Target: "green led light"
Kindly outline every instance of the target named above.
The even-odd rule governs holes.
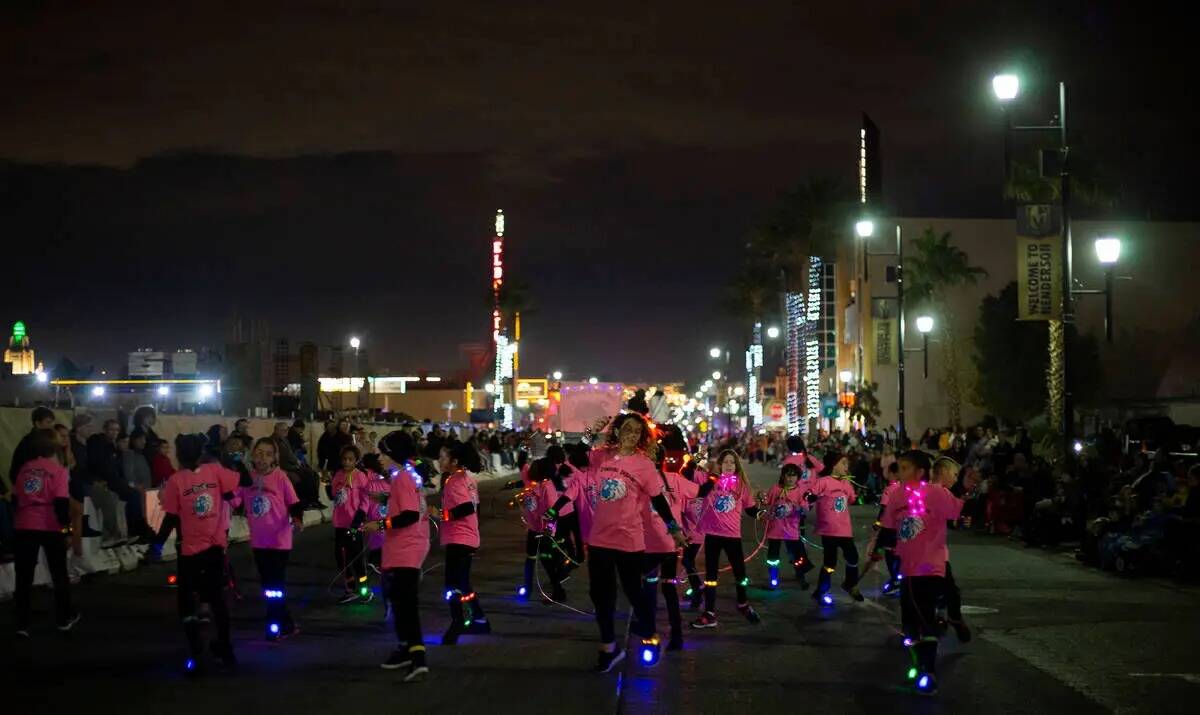
[[[364,586],[360,588],[360,594],[365,597],[368,593],[368,587]]]
[[[907,673],[908,680],[915,680],[918,674],[918,670],[914,667],[909,669]]]

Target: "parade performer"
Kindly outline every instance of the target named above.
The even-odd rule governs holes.
[[[749,603],[746,588],[749,582],[745,567],[745,558],[742,547],[741,518],[743,513],[756,519],[761,510],[754,502],[750,485],[737,454],[730,449],[720,453],[717,463],[721,474],[708,476],[716,485],[705,499],[700,528],[704,534],[705,578],[704,600],[705,610],[691,625],[698,629],[716,627],[715,600],[719,569],[720,553],[724,552],[730,564],[735,584],[738,611],[753,625],[761,620]]]
[[[177,568],[177,587],[179,614],[189,645],[190,657],[186,664],[187,673],[198,674],[205,670],[200,660],[202,648],[197,608],[200,602],[207,604],[215,622],[217,637],[210,650],[224,668],[236,666],[230,635],[229,611],[224,598],[226,549],[228,544],[227,529],[222,519],[223,505],[235,499],[239,481],[238,474],[214,462],[200,465],[207,439],[201,434],[180,434],[175,441],[175,449],[180,468],[162,487],[160,494],[164,517],[152,548],[152,560],[160,560],[163,543],[173,530],[179,529],[180,549]]]
[[[381,465],[390,477],[390,489],[387,495],[387,518],[364,523],[363,530],[369,534],[381,531],[385,533],[382,562],[389,584],[388,597],[392,605],[394,628],[398,642],[397,646],[381,667],[390,670],[408,667],[404,683],[421,679],[429,672],[419,614],[419,587],[423,563],[429,551],[429,524],[423,478],[414,464],[417,454],[416,446],[409,432],[398,430],[385,435],[379,443]]]
[[[839,549],[846,561],[845,576],[842,587],[855,601],[864,601],[863,597],[858,588],[858,553],[853,538],[853,530],[849,508],[856,496],[848,474],[848,460],[838,453],[827,453],[822,476],[813,481],[805,497],[811,503],[815,503],[818,520],[816,532],[820,537],[823,554],[823,566],[813,598],[825,605],[832,605],[833,601],[829,593],[833,573],[836,571]]]
[[[900,579],[899,561],[895,554],[896,534],[894,519],[894,512],[889,512],[887,507],[900,489],[898,478],[898,464],[893,461],[884,471],[884,478],[889,482],[880,495],[880,507],[873,528],[873,534],[865,549],[868,559],[860,577],[860,582],[874,567],[881,559],[885,562],[889,575],[888,579],[881,587],[881,594],[898,594]]]
[[[290,480],[278,466],[277,446],[271,438],[261,438],[254,443],[249,474],[240,478],[238,496],[233,505],[242,504],[249,528],[252,551],[262,584],[267,616],[266,637],[269,642],[286,638],[299,632],[286,604],[286,571],[293,544],[293,529],[303,529],[303,507]]]
[[[366,496],[367,476],[356,467],[362,454],[355,445],[346,445],[339,452],[341,467],[326,487],[327,495],[333,502],[332,517],[336,565],[343,578],[344,592],[338,604],[347,604],[355,602],[368,603],[375,597],[368,586],[363,556],[364,547],[362,534],[358,528],[366,521]]]
[[[447,476],[442,478],[440,541],[445,553],[444,575],[445,595],[450,607],[450,624],[441,641],[443,645],[454,645],[462,633],[490,633],[490,627],[470,580],[472,559],[480,545],[478,514],[479,497],[477,484],[469,472],[482,470],[478,453],[465,442],[453,442],[441,449],[438,464],[439,471]]]
[[[382,466],[378,453],[365,454],[359,465],[366,476],[365,499],[366,521],[376,521],[387,518],[387,495],[391,489],[389,473]],[[380,589],[381,599],[385,605],[385,621],[389,619],[391,614],[391,604],[387,596],[389,592],[386,574],[382,568],[382,549],[386,535],[380,531],[365,534],[368,567],[380,577]]]
[[[760,503],[764,504],[767,520],[766,536],[768,540],[767,561],[769,581],[768,586],[772,591],[779,586],[779,569],[781,545],[786,548],[794,570],[794,575],[802,590],[808,590],[809,584],[804,575],[813,568],[801,537],[807,504],[804,500],[798,485],[802,470],[796,463],[787,463],[782,467],[779,482],[765,495],[760,494]]]
[[[947,622],[955,632],[956,638],[963,643],[971,641],[971,632],[962,615],[962,599],[961,592],[954,577],[948,557],[945,570],[944,594]],[[961,498],[964,491],[964,485],[958,479],[960,468],[959,463],[948,457],[939,457],[933,463],[931,470],[933,482],[949,490],[957,497]],[[953,521],[948,526],[952,528],[957,524]]]

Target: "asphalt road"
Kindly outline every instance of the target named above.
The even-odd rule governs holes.
[[[235,545],[231,553],[246,599],[234,604],[235,645],[241,662],[240,672],[187,681],[180,673],[185,644],[175,616],[175,593],[165,586],[166,565],[85,581],[74,593],[85,619],[65,637],[50,627],[50,592],[35,593],[37,630],[30,642],[0,636],[0,671],[10,712],[125,712],[209,713],[231,708],[268,713],[381,711],[454,713],[763,712],[805,709],[817,712],[1134,713],[1194,711],[1200,683],[1194,643],[1200,632],[1200,593],[1167,582],[1123,579],[1080,566],[1068,556],[1024,548],[1005,539],[972,534],[952,535],[952,561],[976,637],[967,645],[945,637],[940,661],[941,693],[933,699],[911,694],[904,688],[907,657],[896,641],[896,601],[878,596],[879,572],[867,577],[867,602],[855,605],[839,592],[837,606],[821,610],[789,581],[775,593],[754,587],[766,583],[763,553],[752,559],[750,595],[763,620],[752,626],[736,615],[731,587],[723,581],[718,604],[719,628],[685,633],[686,646],[649,671],[629,660],[619,674],[593,674],[596,628],[589,616],[513,597],[523,562],[523,528],[492,483],[483,486],[483,547],[475,564],[475,585],[494,625],[492,636],[466,636],[453,648],[435,645],[449,618],[441,598],[440,552],[435,548],[426,563],[422,613],[432,673],[425,682],[406,685],[377,666],[394,645],[381,603],[336,607],[329,583],[335,577],[330,526],[310,528],[298,536],[289,583],[301,635],[279,644],[264,643],[257,577],[246,544]],[[587,612],[586,576],[581,570],[567,585],[569,604]],[[862,548],[874,508],[855,507]],[[0,634],[12,631],[11,604],[0,604]],[[774,472],[756,467],[751,478],[763,489],[774,479]],[[747,532],[748,552],[756,542]]]

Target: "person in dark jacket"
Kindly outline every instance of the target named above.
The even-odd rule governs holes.
[[[328,473],[337,469],[341,453],[335,445],[336,424],[333,420],[325,421],[325,431],[318,440],[317,449],[317,462],[315,466],[321,472]]]

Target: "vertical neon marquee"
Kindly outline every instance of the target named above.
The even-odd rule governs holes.
[[[506,407],[504,380],[512,377],[511,352],[503,322],[500,293],[504,278],[504,243],[505,217],[502,210],[497,210],[494,225],[494,236],[491,242],[491,266],[493,299],[492,332],[495,358],[494,391],[494,409],[501,423],[507,428],[511,428],[513,419],[512,411]]]
[[[805,432],[812,419],[820,419],[820,387],[821,359],[820,351],[821,339],[820,331],[821,325],[823,264],[822,258],[811,255],[808,276],[808,295],[804,326],[804,360],[805,364],[804,383],[806,416],[803,423]]]

